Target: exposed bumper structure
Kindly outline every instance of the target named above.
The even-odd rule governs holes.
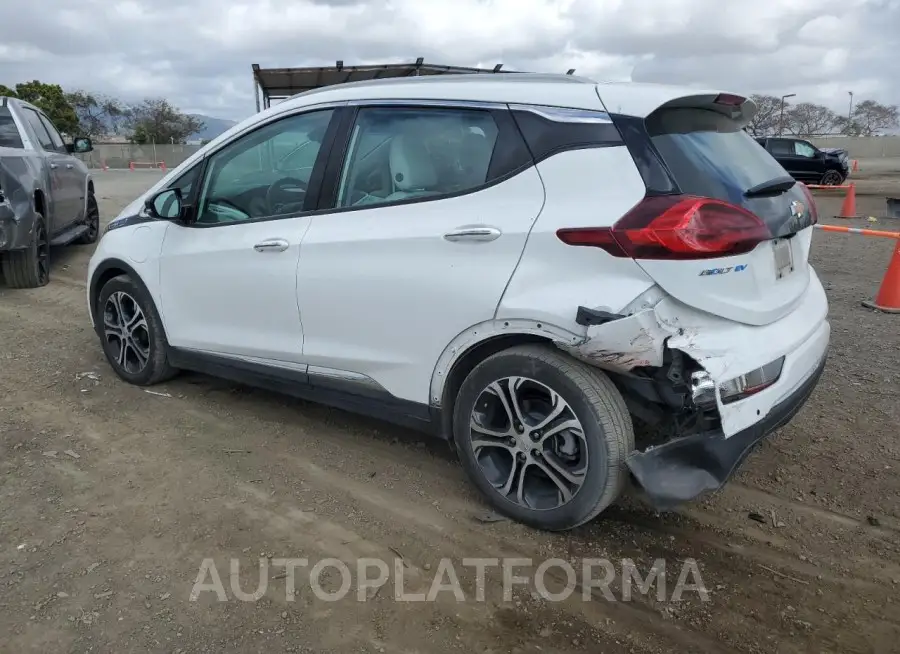
[[[687,436],[630,456],[626,462],[634,477],[652,505],[658,510],[668,510],[680,503],[694,499],[702,493],[721,488],[742,463],[756,445],[773,432],[787,424],[806,402],[817,385],[825,366],[827,356],[823,356],[807,378],[784,399],[774,406],[763,420],[727,438],[719,431]]]

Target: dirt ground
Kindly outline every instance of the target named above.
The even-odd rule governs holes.
[[[147,392],[118,380],[107,366],[85,310],[85,276],[90,247],[55,251],[53,282],[42,290],[14,291],[0,285],[0,652],[336,652],[444,653],[651,652],[842,653],[897,652],[900,629],[900,317],[866,310],[859,301],[873,296],[888,264],[892,241],[817,232],[811,258],[830,295],[834,343],[825,376],[809,402],[795,420],[759,448],[722,492],[670,514],[658,515],[630,496],[591,524],[562,536],[537,532],[507,521],[493,521],[445,446],[414,433],[333,410],[195,375],[185,375]],[[566,601],[550,602],[525,585],[503,598],[500,568],[488,568],[483,602],[475,596],[473,570],[460,564],[467,557],[521,557],[534,562],[561,557],[579,568],[584,558],[632,559],[643,576],[657,558],[667,561],[668,600],[685,560],[696,560],[709,599],[686,590],[679,601],[660,601],[655,592],[625,600],[620,574],[611,586],[614,602],[595,591],[584,602],[581,586]],[[257,585],[261,558],[343,559],[352,568],[361,557],[400,561],[406,592],[428,592],[442,558],[451,560],[465,590],[463,602],[443,591],[434,602],[396,601],[394,581],[358,601],[356,589],[339,601],[325,602],[310,591],[307,574],[298,569],[295,596],[288,602],[282,568],[271,568],[268,590],[256,601],[238,601],[229,582],[230,560],[240,561],[240,589],[249,594]],[[859,207],[864,216],[884,214],[884,192],[900,196],[900,167],[880,160],[859,172]],[[154,178],[154,172],[96,172],[102,215],[108,220]],[[207,591],[190,600],[203,559],[213,559],[228,600]],[[819,195],[823,223],[838,212],[841,194]],[[547,576],[548,590],[564,588],[567,576],[558,567]],[[898,231],[900,220],[842,222]],[[334,569],[322,576],[322,587],[334,590],[342,579]]]

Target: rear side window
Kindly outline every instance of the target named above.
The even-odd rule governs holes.
[[[761,183],[788,175],[782,166],[733,120],[723,114],[703,109],[679,108],[659,111],[646,119],[646,127],[651,140],[683,193],[724,200],[737,205],[743,205],[745,191]]]
[[[29,109],[24,109],[22,113],[34,132],[37,139],[43,149],[49,151],[54,151],[55,147],[37,112]]]
[[[770,143],[770,150],[774,155],[783,156],[794,156],[794,147],[792,141],[778,140],[772,140]]]
[[[376,205],[414,199],[436,198],[477,189],[491,180],[491,164],[500,131],[490,111],[449,108],[392,108],[361,108],[351,135],[349,154],[341,176],[337,207]]]
[[[23,144],[18,129],[8,108],[4,107],[0,107],[0,147],[22,148]]]

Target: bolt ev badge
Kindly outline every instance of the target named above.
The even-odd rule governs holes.
[[[740,264],[732,267],[716,268],[702,270],[699,274],[699,276],[721,275],[733,272],[742,272],[748,268],[749,264]]]

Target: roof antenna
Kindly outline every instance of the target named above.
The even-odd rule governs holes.
[[[575,69],[573,68],[574,69],[569,69],[566,74],[567,75],[571,76],[572,75],[575,73]]]

